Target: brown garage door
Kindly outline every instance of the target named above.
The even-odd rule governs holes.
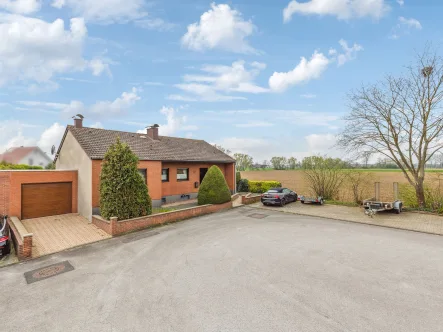
[[[67,183],[56,183],[34,184],[22,184],[22,219],[26,219],[71,213],[72,211],[72,182]]]

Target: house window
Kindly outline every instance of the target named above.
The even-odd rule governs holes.
[[[162,169],[162,181],[165,182],[169,182],[169,170],[168,168],[166,169]]]
[[[33,160],[32,158],[29,158],[28,163],[28,165],[33,166],[34,161]]]
[[[139,174],[143,177],[145,183],[147,183],[147,169],[138,169]]]
[[[189,180],[189,169],[187,168],[181,168],[177,169],[177,180],[180,181],[185,181]]]

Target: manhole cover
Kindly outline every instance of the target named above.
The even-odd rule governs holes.
[[[263,219],[267,217],[269,215],[263,214],[256,214],[258,213],[254,214],[248,215],[248,217],[258,219]]]
[[[30,271],[24,273],[25,278],[28,284],[42,280],[67,272],[74,270],[74,267],[67,261],[62,262],[38,269]]]

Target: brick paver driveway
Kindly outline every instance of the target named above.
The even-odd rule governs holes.
[[[89,223],[87,219],[77,214],[68,214],[64,215],[47,217],[23,220],[21,220],[28,232],[33,233],[33,257],[37,257],[56,252],[81,245],[106,239],[112,237],[105,232],[94,225]]]
[[[440,236],[290,214],[267,210],[240,207],[232,210],[115,238],[29,262],[0,269],[2,331],[100,332],[105,331],[162,331],[230,331],[370,332],[418,332],[441,331],[443,324],[443,242]],[[75,270],[27,285],[24,273],[68,260]]]

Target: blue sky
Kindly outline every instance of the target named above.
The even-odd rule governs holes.
[[[334,148],[335,136],[343,125],[340,119],[347,111],[347,93],[365,83],[375,82],[387,73],[400,73],[428,41],[440,48],[442,34],[441,17],[443,6],[438,0],[313,0],[309,1],[269,0],[213,2],[198,0],[149,1],[137,0],[0,0],[0,150],[19,145],[39,145],[46,151],[59,143],[66,125],[71,124],[73,115],[80,113],[85,116],[85,126],[137,132],[150,124],[160,123],[160,134],[201,139],[224,146],[234,152],[249,153],[259,162],[277,155],[301,157],[317,153],[344,156]]]

